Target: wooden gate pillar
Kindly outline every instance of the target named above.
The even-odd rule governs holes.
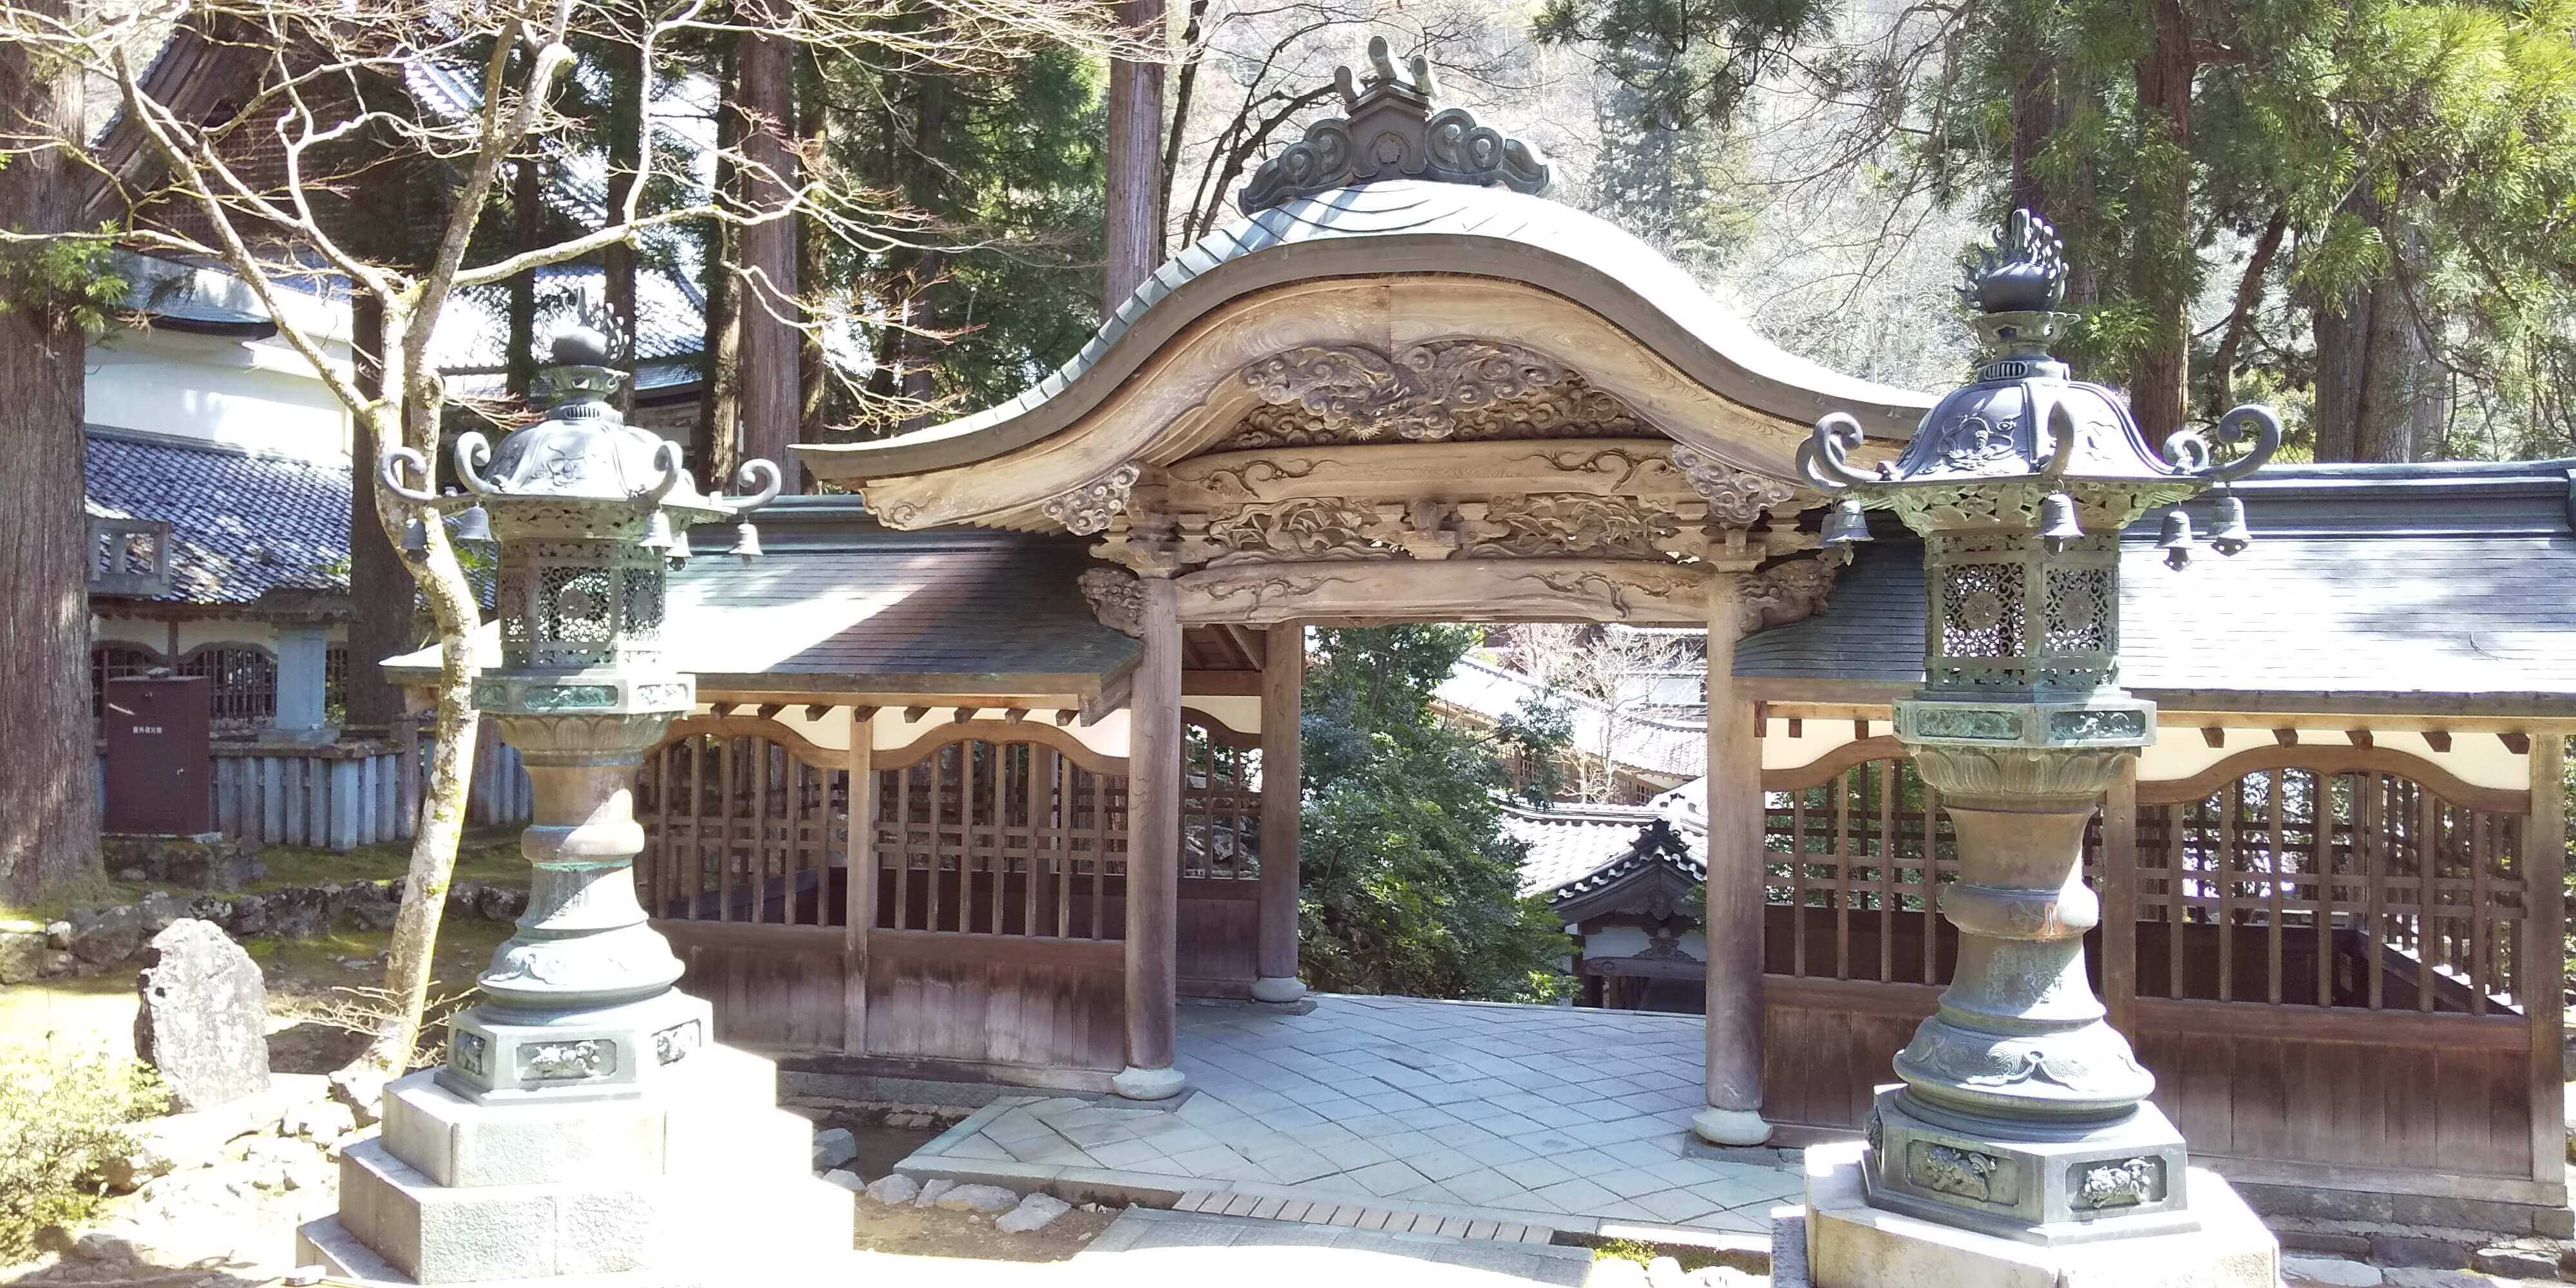
[[[1720,571],[1711,576],[1707,624],[1707,864],[1705,926],[1705,1108],[1692,1119],[1695,1133],[1712,1144],[1758,1146],[1769,1139],[1772,1127],[1762,1118],[1764,1001],[1763,992],[1764,819],[1760,753],[1753,704],[1739,697],[1732,664],[1740,629],[1743,572]]]
[[[1257,923],[1257,977],[1251,990],[1258,1001],[1293,1004],[1307,992],[1299,976],[1299,930],[1302,682],[1304,661],[1302,624],[1284,623],[1268,628],[1262,679],[1260,726],[1262,761],[1262,786]]]
[[[1140,635],[1143,653],[1133,682],[1125,934],[1125,1038],[1127,1067],[1112,1080],[1118,1095],[1141,1100],[1165,1099],[1181,1091],[1184,1078],[1175,1068],[1177,886],[1180,862],[1182,653],[1176,586],[1168,575],[1141,578]]]

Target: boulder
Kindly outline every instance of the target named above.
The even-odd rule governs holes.
[[[320,1144],[334,1140],[355,1130],[357,1126],[355,1113],[350,1107],[330,1098],[296,1105],[286,1110],[280,1128],[282,1134],[304,1138]]]
[[[865,1192],[867,1185],[856,1173],[843,1169],[836,1168],[824,1173],[821,1179],[830,1184],[849,1190],[855,1194]]]
[[[66,948],[76,959],[94,966],[112,965],[129,959],[142,947],[146,934],[141,913],[132,905],[116,905],[105,908],[77,910],[73,913]]]
[[[185,919],[156,935],[145,949],[145,968],[137,979],[141,1002],[134,1025],[137,1056],[159,1069],[178,1111],[202,1110],[265,1091],[270,1084],[265,1041],[266,989],[257,964],[219,928],[201,920]]]
[[[1050,1224],[1070,1210],[1069,1205],[1045,1193],[1032,1193],[1007,1212],[999,1217],[996,1223],[998,1228],[1009,1233],[1033,1232]]]
[[[939,1195],[934,1204],[939,1210],[969,1212],[993,1215],[1009,1211],[1020,1205],[1021,1196],[1012,1190],[993,1185],[965,1184],[951,1187]]]
[[[43,933],[0,932],[0,984],[18,984],[31,982],[43,977],[46,961],[51,951]]]
[[[192,915],[190,901],[170,892],[156,890],[147,893],[137,907],[147,933],[155,935],[177,921]]]
[[[1647,1262],[1646,1275],[1649,1288],[1686,1288],[1685,1275],[1676,1257],[1658,1256]]]
[[[2472,1254],[2472,1269],[2488,1274],[2527,1280],[2549,1280],[2559,1276],[2559,1259],[2553,1251],[2539,1248],[2510,1245],[2499,1245],[2481,1249]]]
[[[865,1186],[863,1193],[872,1200],[889,1205],[900,1205],[912,1203],[918,1196],[922,1187],[911,1177],[895,1172]]]
[[[956,1188],[957,1182],[949,1179],[941,1178],[931,1180],[922,1184],[914,1200],[915,1206],[926,1209],[935,1206],[939,1198],[952,1189]]]
[[[812,1167],[818,1171],[836,1168],[856,1157],[858,1152],[854,1134],[845,1128],[832,1128],[814,1133],[812,1144]]]

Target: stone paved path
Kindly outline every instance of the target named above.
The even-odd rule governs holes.
[[[1070,1263],[1078,1278],[1086,1271],[1115,1271],[1120,1282],[1221,1283],[1237,1286],[1252,1283],[1388,1283],[1414,1288],[1451,1284],[1461,1288],[1511,1288],[1534,1284],[1581,1288],[1593,1264],[1589,1250],[1382,1232],[1131,1207]]]
[[[1800,1175],[1781,1168],[1687,1156],[1688,1120],[1702,1103],[1702,1021],[1692,1016],[1325,995],[1306,1015],[1237,1007],[1183,1006],[1177,1063],[1196,1092],[1175,1112],[1161,1112],[1072,1097],[1030,1098],[990,1107],[913,1158],[965,1169],[978,1160],[1015,1167],[1082,1169],[1183,1190],[1235,1183],[1299,1197],[1460,1206],[1501,1212],[1768,1234],[1768,1208],[1800,1191]]]

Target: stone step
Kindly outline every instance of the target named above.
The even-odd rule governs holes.
[[[1224,1189],[1186,1191],[1172,1207],[1174,1211],[1400,1233],[1434,1235],[1465,1240],[1549,1245],[1557,1232],[1552,1226],[1507,1220],[1502,1217],[1478,1218],[1354,1202],[1267,1197]]]

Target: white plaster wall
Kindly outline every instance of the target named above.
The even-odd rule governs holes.
[[[2527,757],[2508,751],[2492,732],[2461,731],[2450,734],[2451,750],[2437,753],[2421,733],[2380,731],[2372,734],[2376,746],[2429,760],[2471,785],[2519,791],[2529,789]],[[2221,747],[2209,748],[2199,726],[2161,723],[2158,742],[2141,754],[2140,775],[2141,781],[2166,781],[2187,777],[2233,754],[2278,744],[2269,728],[2223,728]],[[2297,734],[2302,745],[2348,746],[2352,741],[2340,730],[2301,729]]]
[[[2509,751],[2493,733],[2462,731],[2451,734],[2451,750],[2437,753],[2420,732],[2374,732],[2376,746],[2424,758],[2472,785],[2519,791],[2529,788],[2527,757]],[[2209,747],[2198,724],[2160,721],[2157,741],[2141,754],[2140,781],[2169,781],[2188,777],[2229,756],[2252,749],[2277,745],[2270,728],[2225,728],[2220,747]],[[1789,737],[1787,718],[1769,718],[1761,743],[1764,770],[1790,769],[1810,764],[1857,738],[1852,719],[1802,719],[1800,737]],[[2350,745],[2350,738],[2340,730],[2300,730],[2302,745]],[[1868,736],[1892,735],[1892,726],[1884,720],[1867,723]]]
[[[277,340],[255,342],[165,330],[120,333],[90,349],[85,376],[86,419],[91,424],[191,439],[316,461],[345,460],[351,439],[349,415],[302,358]]]
[[[1813,763],[1831,751],[1857,740],[1853,720],[1845,718],[1815,718],[1799,720],[1799,737],[1790,736],[1788,719],[1776,717],[1767,720],[1759,743],[1762,754],[1762,768],[1766,770],[1790,769]],[[1869,737],[1893,734],[1892,726],[1887,721],[1869,721],[1866,725]]]
[[[1612,926],[1585,937],[1584,954],[1587,958],[1606,958],[1634,956],[1646,950],[1651,944],[1650,936],[1641,928],[1630,926]],[[1706,961],[1706,948],[1704,934],[1693,930],[1682,935],[1679,940],[1679,949],[1695,960]]]

